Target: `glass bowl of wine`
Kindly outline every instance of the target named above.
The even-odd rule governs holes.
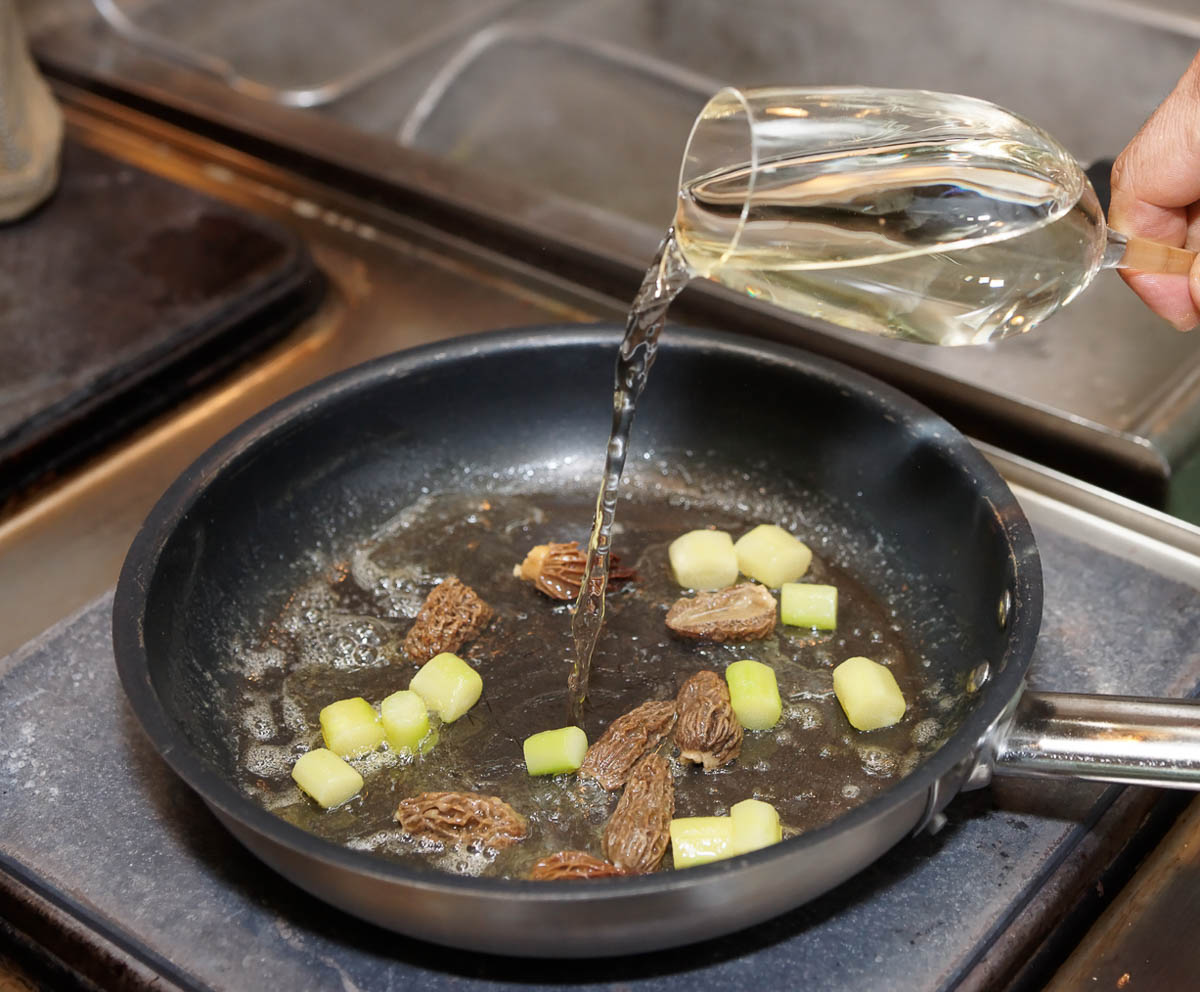
[[[1195,253],[1121,235],[1108,229],[1097,196],[1079,163],[1052,136],[1032,122],[991,103],[970,97],[928,91],[851,87],[723,89],[708,102],[694,124],[682,161],[672,239],[691,273],[801,314],[872,334],[942,345],[982,344],[1026,332],[1085,290],[1101,267],[1123,267],[1162,272],[1187,272]]]

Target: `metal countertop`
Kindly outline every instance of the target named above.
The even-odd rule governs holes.
[[[352,188],[612,297],[629,298],[670,214],[677,160],[691,117],[716,82],[858,83],[960,90],[998,101],[1046,126],[1083,161],[1115,155],[1176,80],[1200,43],[1200,17],[1185,3],[1168,0],[936,0],[900,5],[883,0],[790,4],[663,0],[518,0],[476,5],[416,5],[416,23],[361,5],[329,22],[326,5],[300,0],[272,4],[114,4],[141,35],[135,44],[101,23],[84,0],[57,0],[55,14],[33,12],[36,52],[52,74],[148,108],[347,189]],[[863,368],[921,398],[973,435],[1148,503],[1181,511],[1190,496],[1200,438],[1200,344],[1153,317],[1109,271],[1078,300],[1028,337],[980,349],[944,349],[872,339],[747,303],[714,286],[691,288],[675,307],[679,318],[789,340]],[[307,109],[279,105],[296,86],[303,79],[319,107]],[[320,60],[305,60],[303,38],[331,23]],[[164,58],[161,41],[173,45],[178,57]],[[208,63],[224,59],[224,79]],[[261,45],[268,24],[273,45]]]

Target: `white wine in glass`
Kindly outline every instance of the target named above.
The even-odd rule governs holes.
[[[984,100],[935,92],[851,87],[722,90],[711,99],[696,121],[683,159],[674,227],[675,244],[691,272],[795,312],[868,333],[943,345],[981,344],[1025,332],[1082,292],[1102,267],[1123,266],[1155,271],[1187,272],[1195,253],[1110,233],[1094,191],[1077,161],[1041,128]]]

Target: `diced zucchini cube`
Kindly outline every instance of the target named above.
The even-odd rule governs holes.
[[[428,711],[424,699],[413,690],[400,690],[386,697],[380,704],[381,720],[389,746],[396,751],[416,752],[429,731]]]
[[[363,697],[352,697],[329,704],[320,711],[319,718],[323,738],[327,747],[335,754],[343,758],[361,755],[374,750],[383,742],[385,735],[379,716],[371,705]]]
[[[733,825],[730,817],[678,817],[671,820],[669,827],[674,865],[677,869],[702,864],[733,856]]]
[[[759,849],[778,842],[783,838],[778,813],[770,803],[755,799],[747,799],[733,805],[730,809],[733,839],[733,853],[740,854]]]
[[[888,668],[864,657],[853,657],[844,661],[833,670],[834,691],[851,725],[857,730],[868,731],[893,725],[902,718],[906,710],[905,700],[893,674]]]
[[[725,675],[729,690],[732,707],[743,728],[754,731],[769,729],[778,722],[782,711],[782,704],[775,673],[769,666],[753,660],[745,659],[731,663],[726,669]]]
[[[731,535],[726,531],[706,530],[693,530],[672,541],[668,551],[670,563],[675,579],[681,586],[692,589],[710,591],[724,588],[733,584],[738,578],[738,562]]]
[[[785,583],[780,590],[780,613],[782,624],[824,630],[835,630],[837,625],[837,590],[835,586],[806,583]]]
[[[332,751],[325,748],[317,748],[302,755],[295,763],[292,770],[292,777],[300,789],[326,809],[338,806],[358,794],[364,783],[362,776],[344,760]]]
[[[416,674],[410,682],[410,689],[420,695],[429,709],[437,713],[443,722],[450,724],[466,713],[480,698],[482,691],[482,680],[479,674],[458,656],[449,652],[443,652],[430,659]]]
[[[523,743],[524,756],[528,774],[537,776],[573,772],[580,767],[588,748],[588,742],[584,731],[575,725],[564,728],[540,732],[525,739]]]
[[[761,524],[738,539],[734,546],[740,571],[744,575],[772,589],[779,588],[785,583],[794,582],[806,573],[812,560],[812,552],[806,545],[780,526],[772,524]]]

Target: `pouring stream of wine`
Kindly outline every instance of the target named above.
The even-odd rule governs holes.
[[[1026,331],[1083,290],[1101,266],[1186,274],[1196,253],[1107,230],[1099,202],[1085,181],[1077,200],[1066,199],[1057,174],[1005,167],[1008,161],[961,162],[937,142],[926,142],[856,153],[844,170],[830,167],[831,155],[782,157],[758,178],[755,210],[743,217],[747,186],[744,166],[702,177],[681,189],[675,224],[668,231],[632,305],[616,363],[611,430],[581,586],[571,622],[575,653],[569,680],[568,723],[582,727],[591,661],[604,620],[613,523],[636,405],[652,366],[668,307],[692,278],[707,277],[791,310],[876,334],[904,337],[941,345],[982,343]],[[1010,159],[1024,161],[1010,149]]]
[[[568,723],[582,728],[590,664],[603,623],[610,562],[611,540],[619,488],[638,398],[643,390],[656,354],[659,337],[665,322],[667,309],[693,276],[674,238],[674,231],[669,229],[632,305],[615,367],[612,425],[588,548],[587,560],[572,620],[575,656],[568,683],[569,697]]]

